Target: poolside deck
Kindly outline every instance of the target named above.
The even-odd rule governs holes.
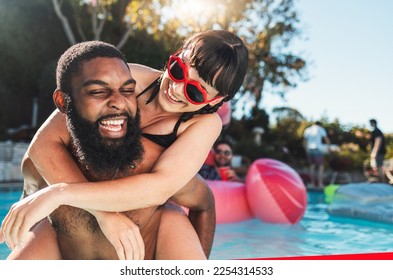
[[[23,177],[21,171],[21,162],[24,155],[28,147],[28,143],[16,142],[4,141],[6,142],[0,142],[0,191],[9,190],[13,190],[19,188],[23,185]]]
[[[8,191],[21,190],[23,185],[23,182],[21,181],[14,181],[10,182],[0,182],[0,191]]]
[[[324,181],[324,185],[326,186],[330,184],[343,184],[354,183],[367,182],[367,179],[361,171],[355,171],[340,173],[336,173],[332,170],[328,168],[325,172]],[[316,187],[309,183],[305,183],[306,187],[308,191],[317,192],[323,192],[323,188],[320,188]],[[298,170],[298,172],[305,174],[307,174],[308,170],[307,169]]]

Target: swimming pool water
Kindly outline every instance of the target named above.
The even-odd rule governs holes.
[[[275,257],[344,254],[378,252],[393,252],[393,225],[356,219],[335,217],[328,214],[323,193],[309,192],[309,203],[303,219],[297,225],[283,225],[267,224],[257,220],[252,220],[235,224],[225,224],[217,225],[216,232],[210,259],[229,259]],[[20,193],[15,191],[5,192],[0,192],[0,219],[2,220],[10,207],[19,197]],[[0,244],[0,260],[5,259],[10,252],[5,244]]]
[[[211,259],[229,259],[298,256],[328,255],[335,254],[348,254],[378,252],[393,252],[393,225],[362,220],[332,216],[327,212],[328,204],[325,203],[323,193],[308,192],[309,203],[303,219],[297,225],[283,225],[267,224],[257,220],[252,220],[236,224],[217,225]]]
[[[3,219],[11,206],[14,202],[18,200],[22,192],[18,191],[11,191],[7,190],[3,191],[0,189],[0,224],[3,220]],[[10,251],[7,246],[3,243],[4,244],[0,244],[0,260],[4,260],[10,252]]]

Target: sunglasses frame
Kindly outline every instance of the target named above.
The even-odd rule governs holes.
[[[214,151],[216,152],[214,153],[221,155],[228,156],[232,155],[232,152],[228,150],[224,150],[226,151],[219,149],[218,149]]]
[[[171,55],[169,58],[167,65],[168,74],[171,79],[175,82],[180,83],[184,83],[183,89],[184,93],[184,95],[189,102],[195,105],[200,105],[209,103],[218,99],[223,96],[217,96],[210,100],[207,100],[207,96],[208,94],[206,90],[202,87],[200,83],[194,80],[188,78],[188,67],[178,55],[181,51],[182,50],[178,50],[178,51]],[[187,85],[189,84],[195,86],[202,95],[204,101],[200,102],[197,102],[191,99],[188,94],[187,89]],[[171,65],[174,60],[179,66],[182,70],[183,74],[183,79],[178,79],[172,75],[171,70]]]

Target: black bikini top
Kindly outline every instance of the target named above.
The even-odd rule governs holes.
[[[161,146],[165,148],[167,148],[173,144],[176,141],[177,137],[177,132],[180,125],[183,120],[182,115],[176,123],[172,132],[173,133],[163,135],[159,135],[146,133],[142,133],[143,137],[144,137]],[[155,87],[149,99],[146,103],[147,104],[151,102],[156,96],[158,94],[160,82],[160,78],[158,78],[154,81],[145,89],[139,94],[138,93],[137,98],[152,88]]]

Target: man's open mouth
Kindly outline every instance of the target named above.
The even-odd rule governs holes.
[[[99,128],[101,133],[106,137],[111,137],[115,138],[122,137],[124,136],[126,132],[126,128],[127,118],[123,116],[119,117],[117,117],[102,119],[104,120],[99,121]]]

